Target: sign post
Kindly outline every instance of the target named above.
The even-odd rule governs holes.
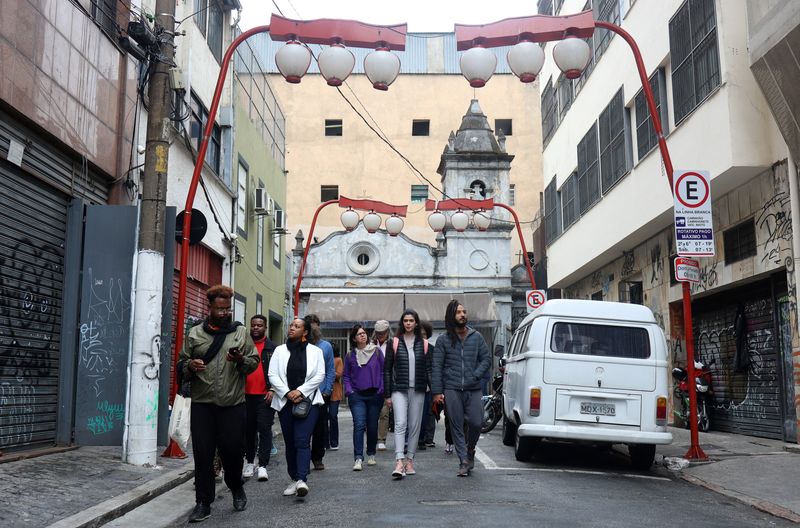
[[[526,290],[526,300],[527,312],[529,313],[540,307],[545,303],[546,299],[546,294],[545,290]]]
[[[697,418],[697,402],[694,361],[694,344],[692,323],[690,282],[699,282],[699,264],[697,260],[681,257],[694,256],[714,256],[715,252],[711,207],[710,176],[709,171],[678,170],[674,171],[673,188],[676,246],[679,257],[675,262],[676,279],[682,281],[684,326],[687,354],[687,366],[690,407],[690,417],[691,445],[684,458],[690,460],[707,460],[707,456],[700,447]]]

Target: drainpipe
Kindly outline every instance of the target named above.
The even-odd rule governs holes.
[[[790,150],[787,155],[787,174],[789,182],[790,196],[790,207],[792,218],[792,238],[793,266],[794,282],[795,286],[800,285],[800,247],[800,187],[798,184],[798,179],[797,168]],[[798,318],[798,330],[800,330],[800,318]],[[794,294],[797,295],[797,289]]]

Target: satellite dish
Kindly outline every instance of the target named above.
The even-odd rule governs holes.
[[[205,217],[201,211],[197,209],[192,209],[190,223],[189,244],[192,245],[199,243],[206,234],[208,225]],[[183,237],[183,226],[185,211],[181,211],[177,216],[176,221],[176,227],[175,236],[178,243],[182,243]]]

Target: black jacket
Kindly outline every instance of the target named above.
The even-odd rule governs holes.
[[[271,357],[277,346],[274,342],[273,342],[267,337],[265,337],[264,347],[263,347],[261,355],[261,363],[264,373],[266,383],[267,391],[271,390],[270,389],[269,376],[269,365]]]
[[[434,395],[443,393],[444,389],[459,390],[481,390],[480,380],[491,367],[491,359],[486,342],[481,334],[470,327],[463,342],[457,337],[454,344],[449,334],[438,336],[432,360],[432,376],[431,390]]]
[[[404,338],[401,335],[398,339],[398,351],[393,349],[394,338],[387,343],[384,364],[384,393],[386,398],[390,397],[392,392],[409,390],[409,357]],[[415,390],[426,392],[430,383],[432,347],[428,348],[427,355],[424,351],[424,344],[422,338],[416,337],[414,345],[415,367]]]

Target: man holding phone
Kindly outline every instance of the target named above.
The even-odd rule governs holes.
[[[245,509],[247,501],[242,478],[246,416],[245,397],[245,377],[259,366],[259,356],[247,329],[239,323],[232,321],[231,299],[234,292],[229,286],[217,285],[208,289],[209,315],[202,323],[191,328],[186,336],[177,367],[191,383],[191,428],[193,452],[195,463],[195,483],[196,505],[189,518],[189,522],[201,522],[210,516],[210,505],[215,496],[214,467],[214,455],[218,449],[222,462],[225,481],[232,493],[234,510],[241,511]]]

